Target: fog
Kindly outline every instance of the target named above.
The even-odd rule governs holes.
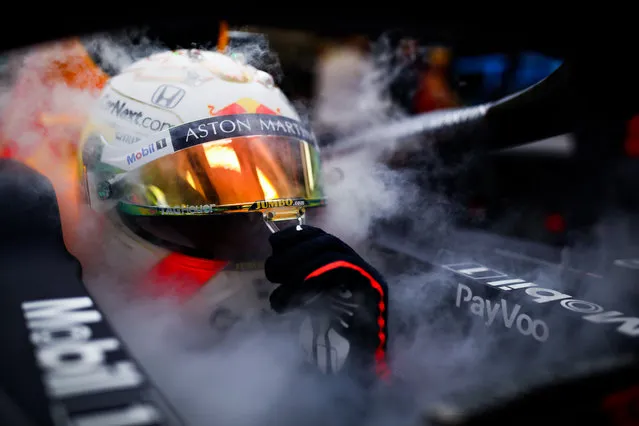
[[[546,346],[532,355],[511,340],[504,344],[499,326],[487,327],[479,321],[469,326],[456,320],[457,312],[449,306],[456,287],[449,287],[449,276],[417,266],[401,271],[389,271],[391,330],[392,365],[397,381],[390,390],[384,386],[365,392],[347,379],[326,380],[301,368],[304,356],[298,348],[297,331],[274,318],[257,321],[240,321],[222,336],[208,327],[209,305],[218,284],[213,284],[195,300],[186,304],[174,298],[151,298],[138,296],[125,274],[142,271],[149,260],[135,251],[121,250],[110,244],[108,256],[96,255],[103,247],[99,236],[114,230],[85,207],[74,208],[77,187],[70,172],[78,134],[76,127],[49,125],[46,129],[32,120],[44,109],[51,120],[86,116],[96,98],[96,90],[60,83],[52,84],[42,78],[42,69],[70,54],[57,43],[11,54],[19,75],[12,74],[4,87],[13,86],[16,106],[3,110],[3,135],[17,144],[15,148],[31,165],[47,174],[58,192],[68,246],[85,266],[85,281],[118,332],[155,383],[189,425],[351,425],[415,425],[422,421],[422,410],[464,392],[464,400],[473,399],[471,390],[489,387],[497,394],[539,379],[546,366],[569,358],[570,353],[564,348]],[[451,227],[455,204],[416,184],[414,173],[393,169],[379,162],[379,140],[371,140],[371,149],[363,149],[324,162],[325,193],[330,202],[321,214],[312,216],[313,223],[349,243],[382,271],[386,271],[384,259],[370,244],[375,224],[382,220],[404,220],[416,240],[430,240],[435,246]],[[330,129],[336,140],[373,125],[401,121],[402,113],[382,92],[387,68],[379,69],[379,63],[351,48],[334,51],[318,71],[317,97],[313,104],[301,106],[318,132]],[[104,68],[118,71],[144,56],[164,47],[133,33],[114,36],[100,35],[86,39],[85,44],[102,58]],[[224,288],[242,288],[262,274],[258,271],[232,274]],[[273,54],[253,45],[239,50],[254,64],[266,57],[272,66]],[[556,268],[540,266],[535,277],[540,283],[559,280]],[[479,236],[468,237],[468,245],[488,252],[493,248]],[[72,142],[58,144],[59,152],[53,153],[39,142],[44,138]],[[558,319],[550,315],[544,319],[556,333],[563,333]],[[588,342],[586,336],[578,340],[573,329],[564,331],[576,341]],[[411,333],[399,334],[411,324]],[[478,400],[487,396],[477,391]]]

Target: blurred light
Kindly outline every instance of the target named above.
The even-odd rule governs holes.
[[[467,207],[467,212],[471,219],[475,221],[482,221],[486,220],[487,214],[487,207],[485,201],[479,198],[469,200]]]
[[[190,170],[187,170],[186,175],[186,179],[190,186],[195,190],[197,190],[197,188],[195,182],[191,173]]]
[[[560,233],[565,231],[566,226],[564,217],[561,214],[555,213],[547,216],[545,220],[545,227],[549,232],[554,233]]]
[[[163,191],[161,189],[154,185],[149,185],[147,188],[152,195],[156,200],[156,205],[161,206],[168,206],[168,203],[165,196]]]
[[[307,143],[302,143],[302,148],[303,148],[307,174],[307,180],[310,191],[313,191],[315,186],[313,165],[311,156],[310,147]]]
[[[156,295],[162,295],[171,294],[178,297],[187,298],[191,296],[228,265],[228,261],[221,261],[197,258],[177,253],[171,253],[151,269],[147,275],[145,284],[150,292]]]
[[[627,133],[624,145],[625,151],[627,156],[632,157],[639,157],[639,114],[629,120],[627,127]]]
[[[217,142],[216,143],[204,144],[205,154],[210,167],[224,168],[225,169],[241,172],[241,167],[236,152],[230,147],[225,145],[229,143]]]
[[[572,157],[575,153],[576,149],[576,145],[574,137],[572,134],[564,134],[545,139],[528,143],[514,147],[504,149],[494,152],[494,155],[520,155],[533,156],[556,157]]]
[[[277,191],[266,176],[264,174],[261,169],[257,168],[257,173],[259,182],[263,192],[265,200],[276,199],[279,197]]]
[[[229,29],[227,21],[221,21],[219,25],[219,34],[217,46],[217,50],[220,52],[225,52],[228,45],[229,39]]]
[[[460,76],[471,74],[481,74],[483,77],[483,91],[488,93],[500,87],[502,83],[502,78],[507,66],[507,57],[503,54],[488,55],[461,57],[456,60],[454,66],[456,74]]]
[[[534,52],[522,52],[519,59],[519,64],[517,69],[514,83],[514,87],[511,88],[512,91],[519,91],[539,82],[555,71],[562,63],[562,61],[545,55]]]

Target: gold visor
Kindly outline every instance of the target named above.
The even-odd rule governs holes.
[[[181,150],[153,161],[127,173],[124,182],[126,187],[120,208],[128,213],[138,215],[195,215],[224,213],[234,211],[259,211],[274,207],[286,207],[292,209],[323,204],[323,196],[320,181],[319,153],[313,145],[296,138],[281,136],[242,136],[205,143]]]

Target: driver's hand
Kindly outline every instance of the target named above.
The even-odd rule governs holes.
[[[301,308],[313,313],[307,327],[313,337],[312,351],[314,360],[324,372],[332,373],[343,370],[357,372],[373,370],[381,379],[388,377],[386,351],[388,335],[387,324],[388,301],[387,286],[382,276],[350,247],[339,239],[315,227],[304,225],[301,230],[291,227],[271,235],[269,239],[273,252],[264,265],[266,276],[271,282],[282,284],[269,295],[272,309],[278,313]],[[320,330],[322,321],[317,317],[317,307],[321,307],[324,320],[324,329]]]

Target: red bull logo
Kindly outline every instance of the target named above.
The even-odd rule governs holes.
[[[214,105],[208,105],[210,116],[218,116],[253,113],[258,114],[280,115],[280,109],[273,110],[254,100],[249,98],[243,98],[234,103],[226,106],[217,111]]]

